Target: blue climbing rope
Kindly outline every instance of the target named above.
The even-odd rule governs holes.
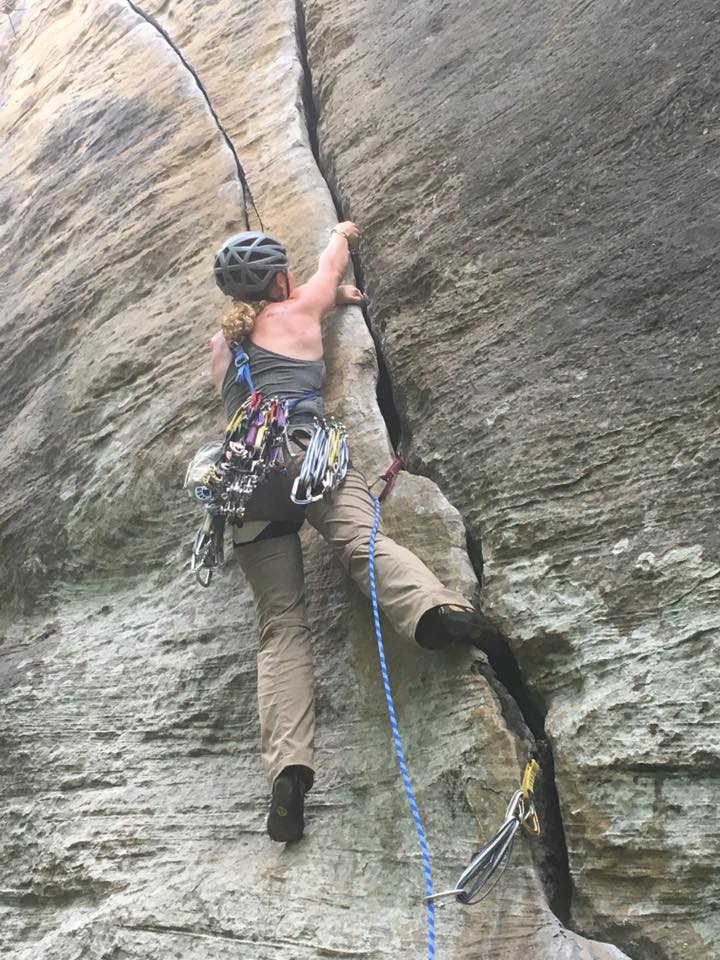
[[[373,496],[375,508],[374,519],[369,542],[369,579],[371,600],[380,664],[394,746],[405,788],[409,807],[415,824],[422,858],[425,880],[426,897],[432,897],[433,892],[432,877],[428,845],[412,787],[402,744],[393,701],[380,625],[375,576],[375,544],[380,518],[380,504],[377,497]],[[427,940],[428,960],[434,960],[435,952],[435,909],[433,900],[427,900]]]

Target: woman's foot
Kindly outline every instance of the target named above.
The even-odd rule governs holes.
[[[423,614],[416,629],[415,638],[418,644],[428,649],[444,649],[450,646],[454,639],[465,641],[479,648],[493,661],[503,654],[506,645],[497,627],[479,610],[469,605],[445,604],[430,609]]]
[[[289,766],[284,768],[275,780],[273,785],[270,810],[267,821],[267,832],[275,842],[292,842],[300,839],[304,831],[304,796],[309,788],[308,779],[312,779],[312,773],[306,768],[299,766]],[[306,777],[309,772],[310,778]]]
[[[337,288],[335,305],[361,304],[365,302],[364,294],[355,286],[347,284],[348,285],[341,285]]]

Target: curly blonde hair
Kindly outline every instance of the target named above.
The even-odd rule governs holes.
[[[240,343],[252,330],[257,317],[270,301],[266,300],[255,302],[249,302],[233,299],[228,307],[220,318],[222,333],[229,346]]]

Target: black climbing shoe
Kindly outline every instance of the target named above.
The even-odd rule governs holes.
[[[453,604],[445,604],[426,611],[421,618],[416,629],[415,637],[418,644],[428,649],[443,649],[448,647],[455,639],[468,642],[485,652],[492,662],[505,653],[506,645],[498,629],[483,613],[472,607]]]
[[[304,829],[304,797],[308,788],[308,778],[302,775],[307,768],[296,766],[287,766],[277,777],[273,786],[270,810],[267,821],[267,831],[272,840],[279,842],[289,842],[298,840],[302,837]]]

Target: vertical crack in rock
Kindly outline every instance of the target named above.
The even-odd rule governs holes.
[[[491,668],[483,663],[476,664],[476,671],[482,674],[495,689],[508,727],[525,740],[529,729],[533,737],[544,745],[542,759],[542,778],[539,785],[538,805],[543,822],[543,832],[536,861],[550,909],[564,925],[569,923],[572,888],[564,829],[555,778],[553,753],[545,733],[545,707],[534,698],[526,687],[516,659],[509,644],[505,640],[503,658]],[[348,219],[334,176],[322,161],[319,143],[319,118],[313,92],[311,68],[309,64],[304,6],[302,0],[295,0],[297,47],[303,70],[302,101],[310,145],[319,170],[327,185],[340,220]],[[379,370],[377,398],[393,447],[397,450],[402,438],[401,419],[394,402],[391,379],[384,358],[380,340],[370,324],[367,309],[363,306],[363,313],[376,349]],[[482,545],[467,532],[468,553],[480,584],[482,576]],[[358,287],[365,289],[364,274],[358,253],[352,257]]]
[[[348,219],[332,176],[325,168],[320,156],[318,133],[318,115],[313,94],[312,77],[308,59],[305,20],[305,12],[302,0],[295,0],[296,10],[296,28],[297,46],[303,72],[302,100],[310,146],[318,168],[325,181],[334,204],[339,221]],[[362,311],[367,327],[375,346],[378,366],[378,378],[376,386],[376,394],[379,408],[385,422],[393,449],[397,452],[402,440],[401,420],[394,401],[391,379],[385,362],[381,344],[369,321],[367,306],[363,304]],[[352,256],[353,267],[357,285],[361,290],[365,290],[364,273],[359,253],[355,252]]]
[[[499,698],[504,717],[510,729],[514,729],[522,740],[524,732],[518,718],[541,746],[541,774],[538,791],[538,805],[543,827],[538,854],[536,858],[548,903],[552,911],[565,926],[569,925],[572,896],[572,889],[566,840],[555,776],[554,757],[552,747],[547,738],[545,727],[546,708],[527,688],[510,644],[504,639],[502,656],[491,667],[483,662],[475,665],[476,672],[482,674],[494,688]],[[480,584],[482,576],[482,545],[467,531],[467,551]]]
[[[232,141],[213,106],[211,99],[197,72],[187,60],[181,51],[164,28],[152,15],[145,12],[132,0],[126,0],[127,4],[136,14],[150,25],[173,51],[189,74],[193,77],[194,81],[204,100],[221,136],[233,157],[236,169],[236,174],[242,190],[246,229],[250,229],[247,205],[249,201],[260,224],[262,223],[253,199],[246,175],[238,154]]]

